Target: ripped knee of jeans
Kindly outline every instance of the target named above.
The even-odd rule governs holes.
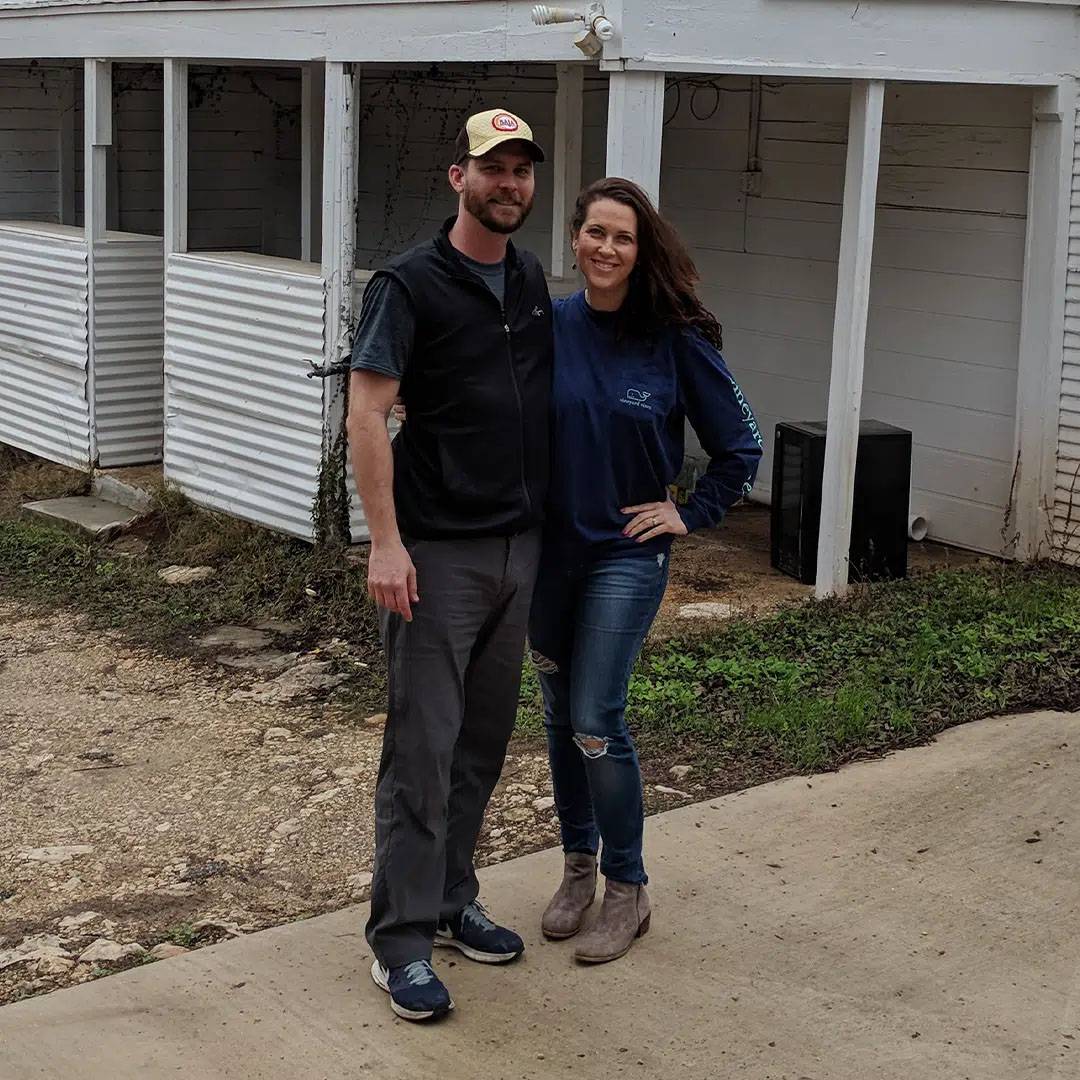
[[[607,755],[609,742],[608,738],[585,734],[575,733],[573,737],[575,743],[583,755],[589,759],[596,759]]]
[[[534,666],[540,673],[551,675],[559,672],[559,667],[557,663],[546,656],[537,649],[533,648],[529,650],[529,659]]]

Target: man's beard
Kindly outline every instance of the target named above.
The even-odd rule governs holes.
[[[521,211],[516,222],[510,223],[495,216],[493,207],[488,199],[480,196],[466,187],[464,194],[464,206],[466,210],[490,231],[501,234],[509,234],[514,232],[522,226],[533,206],[532,198],[526,203],[513,204]]]

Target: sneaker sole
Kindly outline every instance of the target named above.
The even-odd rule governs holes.
[[[492,964],[503,964],[511,962],[523,954],[524,949],[511,953],[486,953],[472,948],[459,940],[448,937],[442,937],[437,934],[433,941],[434,947],[455,948],[468,958],[479,963]]]
[[[445,1015],[455,1007],[452,999],[446,1009],[417,1011],[408,1009],[398,1004],[391,995],[390,1002],[392,1011],[401,1018],[412,1021],[420,1021],[437,1019]],[[371,966],[371,976],[376,985],[385,992],[390,993],[388,982],[383,977],[380,963],[376,959]]]

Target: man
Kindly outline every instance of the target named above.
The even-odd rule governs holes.
[[[507,238],[524,223],[534,200],[534,164],[544,158],[525,121],[498,108],[471,116],[459,135],[448,181],[459,197],[458,212],[434,240],[419,244],[375,275],[366,289],[353,351],[348,430],[357,484],[371,534],[368,591],[378,605],[389,672],[389,705],[376,798],[376,853],[368,938],[376,957],[371,973],[398,1015],[415,1021],[445,1015],[454,1004],[429,962],[433,944],[457,948],[468,958],[487,963],[510,962],[523,952],[521,937],[491,921],[477,901],[478,886],[472,860],[486,805],[501,770],[516,714],[526,623],[540,549],[539,524],[550,470],[548,419],[552,357],[551,307],[543,272],[535,255],[517,251]],[[387,418],[400,393],[409,420],[390,444]]]

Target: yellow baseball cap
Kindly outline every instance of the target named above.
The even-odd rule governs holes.
[[[546,159],[543,150],[534,140],[531,128],[524,120],[505,109],[497,108],[475,114],[469,117],[458,136],[455,148],[456,155],[455,160],[461,162],[467,155],[476,158],[481,157],[502,144],[511,141],[522,141],[527,145],[534,161],[542,162]]]

